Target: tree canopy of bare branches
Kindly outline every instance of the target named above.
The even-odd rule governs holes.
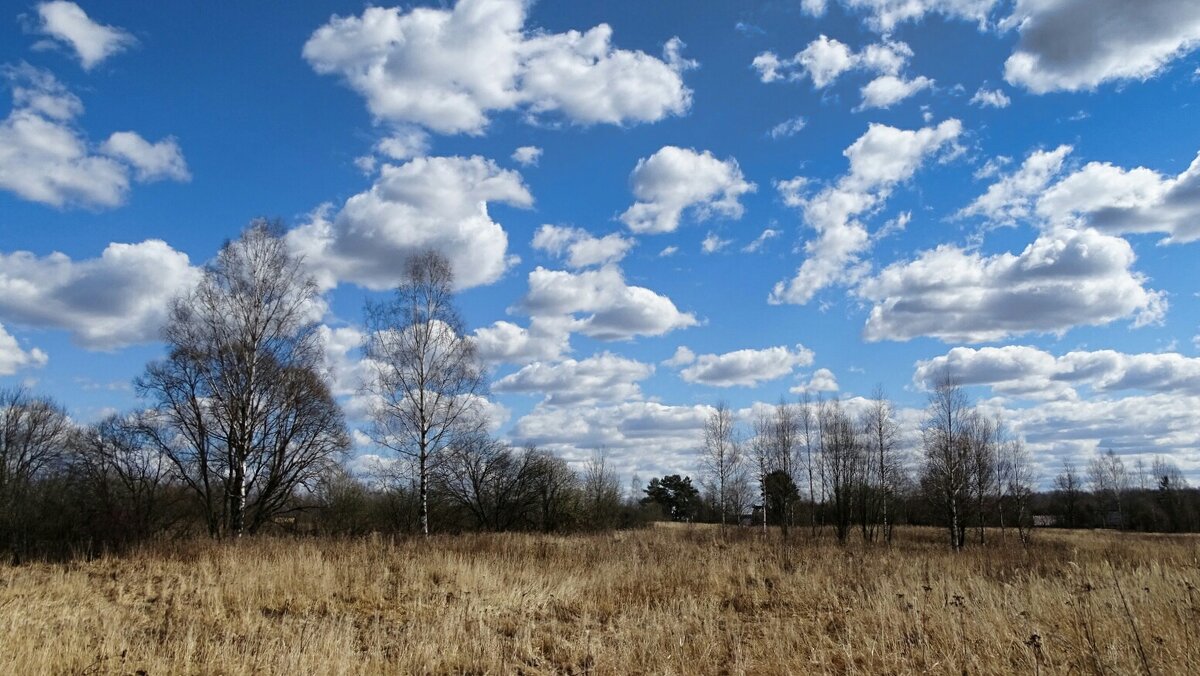
[[[205,270],[197,287],[174,301],[163,336],[169,352],[165,359],[151,363],[137,383],[139,392],[151,405],[144,429],[200,502],[211,535],[252,533],[286,508],[295,491],[314,482],[327,464],[349,446],[343,415],[322,375],[323,353],[315,332],[319,302],[317,285],[299,258],[290,255],[279,224],[257,219],[237,239],[226,243]]]
[[[449,262],[443,255],[430,251],[412,257],[406,262],[404,278],[390,300],[366,306],[367,326],[366,359],[372,371],[364,388],[371,402],[371,436],[374,442],[414,462],[419,490],[419,517],[421,532],[429,534],[428,495],[432,466],[456,440],[468,440],[484,426],[480,400],[485,391],[485,372],[477,356],[475,343],[465,336],[464,324],[454,304],[453,273]]]

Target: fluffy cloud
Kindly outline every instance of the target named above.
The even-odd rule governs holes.
[[[640,335],[655,336],[694,325],[698,322],[693,314],[680,312],[669,298],[642,287],[627,285],[620,269],[613,264],[580,272],[556,271],[538,267],[528,275],[529,291],[516,308],[535,318],[571,318],[570,329],[601,340],[626,340]]]
[[[134,169],[137,180],[145,182],[167,178],[178,181],[188,181],[191,177],[181,152],[174,139],[169,139],[152,144],[134,132],[115,132],[100,147],[101,152],[109,156],[123,160]]]
[[[524,0],[461,0],[451,9],[416,8],[406,13],[398,8],[368,7],[361,16],[335,17],[314,32],[303,48],[303,56],[318,73],[340,75],[350,87],[366,98],[369,110],[378,120],[417,124],[440,133],[482,133],[492,111],[522,110],[530,117],[557,112],[575,124],[654,122],[667,116],[684,114],[690,106],[691,94],[680,73],[695,64],[680,57],[681,43],[676,39],[668,41],[662,59],[641,52],[613,48],[611,27],[604,23],[583,32],[552,33],[525,28],[529,3]]]
[[[187,255],[157,239],[134,244],[111,243],[98,258],[75,262],[59,252],[41,258],[27,252],[0,254],[0,320],[17,325],[68,330],[79,345],[94,349],[111,349],[131,344],[155,340],[168,312],[171,300],[199,282],[200,270],[191,266]]]
[[[777,184],[786,204],[802,208],[805,221],[818,235],[805,244],[806,258],[792,280],[776,284],[769,299],[771,303],[806,304],[819,291],[827,286],[850,279],[857,273],[852,267],[869,244],[870,237],[859,217],[878,208],[896,185],[911,178],[927,157],[954,145],[962,130],[959,120],[949,119],[936,126],[913,130],[903,130],[875,123],[842,154],[849,159],[850,170],[834,184],[809,197],[801,195],[808,182],[801,177]]]
[[[635,400],[642,397],[638,382],[654,374],[654,366],[606,352],[579,361],[568,359],[555,363],[535,362],[493,383],[492,390],[499,393],[536,393],[546,395],[544,404],[550,406]]]
[[[862,103],[855,109],[859,111],[874,108],[887,108],[921,91],[933,87],[934,81],[922,75],[912,79],[906,79],[892,75],[884,75],[873,80],[861,89]]]
[[[904,340],[919,336],[933,336],[948,342],[982,342],[1031,332],[1060,333],[1079,325],[1103,325],[1122,318],[1133,318],[1135,327],[1162,319],[1167,305],[1164,293],[1147,288],[1145,278],[1131,269],[1136,257],[1127,241],[1090,230],[1061,229],[1042,234],[1019,254],[1005,253],[987,256],[947,244],[925,252],[912,261],[894,263],[860,285],[857,294],[874,303],[864,332],[867,341]]]
[[[1185,243],[1200,239],[1200,155],[1179,175],[1171,177],[1145,167],[1126,169],[1108,163],[1092,162],[1064,176],[1064,161],[1073,148],[1064,145],[1052,151],[1033,151],[1016,171],[1002,177],[970,205],[959,212],[959,216],[984,216],[992,223],[1009,224],[1027,220],[1040,227],[1092,227],[1102,232],[1115,235],[1154,233],[1165,233],[1164,243]]]
[[[1146,80],[1157,75],[1174,60],[1194,50],[1200,43],[1200,4],[1175,0],[1142,0],[1138,2],[1123,0],[1018,0],[1012,15],[1002,22],[1003,27],[1016,27],[1020,35],[1016,50],[1005,62],[1005,78],[1010,84],[1022,86],[1035,93],[1094,89],[1105,81]]]
[[[492,283],[510,267],[506,232],[488,215],[487,202],[495,201],[528,208],[533,200],[518,173],[498,167],[493,161],[476,156],[472,157],[420,157],[398,166],[385,163],[371,189],[350,197],[339,211],[330,217],[327,209],[317,213],[311,222],[288,232],[288,243],[312,265],[324,287],[331,288],[341,281],[356,283],[372,289],[385,289],[399,283],[403,262],[409,255],[428,248],[440,251],[450,259],[459,289]]]
[[[823,368],[815,371],[806,383],[790,388],[790,392],[794,394],[805,394],[829,392],[835,392],[839,390],[839,385],[833,372],[827,368]]]
[[[1037,207],[1039,214],[1051,222],[1059,222],[1071,217],[1077,217],[1096,229],[1112,234],[1165,233],[1164,243],[1184,243],[1200,240],[1200,153],[1187,169],[1176,177],[1165,177],[1154,171],[1143,167],[1125,170],[1107,163],[1092,162],[1052,186],[1039,200]]]
[[[978,106],[982,108],[990,107],[1000,109],[1008,107],[1012,101],[1001,89],[989,90],[981,86],[969,101],[970,104]]]
[[[85,70],[89,70],[109,57],[136,44],[136,38],[120,28],[96,23],[76,3],[60,0],[40,3],[37,7],[39,22],[36,31],[72,48],[75,52]]]
[[[517,148],[512,155],[512,159],[519,164],[523,166],[536,166],[538,163],[543,153],[543,149],[536,146],[523,146]]]
[[[0,324],[0,376],[10,376],[21,370],[29,368],[38,368],[48,363],[48,357],[45,352],[37,348],[27,350],[23,349],[15,337],[8,333],[4,326]]]
[[[24,65],[0,67],[0,74],[11,82],[14,107],[0,125],[0,189],[9,190],[24,199],[54,206],[114,207],[122,204],[129,190],[131,176],[141,182],[169,179],[185,181],[190,178],[183,155],[174,139],[168,138],[152,144],[133,132],[116,132],[95,149],[74,121],[83,113],[83,103],[48,72]]]
[[[813,352],[802,345],[796,345],[794,349],[787,346],[779,346],[762,349],[744,349],[722,354],[707,354],[696,356],[691,365],[681,370],[680,375],[685,381],[719,387],[752,386],[788,375],[797,367],[811,365],[814,356]]]
[[[480,357],[484,362],[492,364],[508,363],[515,364],[526,364],[536,361],[556,360],[569,349],[569,338],[570,322],[551,318],[533,318],[528,329],[507,321],[498,321],[489,326],[476,329],[473,336]]]
[[[1019,169],[991,185],[985,193],[957,213],[957,217],[984,216],[992,223],[1010,225],[1031,216],[1033,208],[1032,201],[1045,191],[1046,187],[1060,171],[1066,157],[1073,149],[1068,145],[1062,145],[1052,151],[1040,150],[1034,151],[1028,156]]]
[[[576,269],[591,266],[619,262],[636,242],[615,233],[598,238],[583,229],[546,224],[541,226],[535,233],[532,243],[533,248],[544,251],[556,256],[565,257],[567,264]]]
[[[1025,441],[1035,460],[1040,460],[1042,475],[1048,477],[1061,470],[1061,459],[1074,459],[1078,468],[1093,454],[1112,449],[1121,455],[1140,454],[1148,460],[1155,455],[1167,455],[1186,471],[1200,470],[1200,434],[1195,423],[1195,412],[1200,406],[1200,397],[1169,394],[1153,394],[1112,399],[1102,398],[1076,401],[1068,400],[1047,401],[1034,406],[1009,410],[1004,413],[1005,418]]]
[[[704,423],[713,409],[704,405],[686,406],[644,401],[636,401],[606,406],[581,405],[552,407],[540,405],[515,423],[511,436],[516,443],[532,443],[558,454],[580,467],[596,449],[604,448],[608,455],[608,462],[623,475],[640,474],[644,477],[673,472],[688,472],[698,465],[696,450],[700,442]]]
[[[996,393],[1035,398],[1078,398],[1074,387],[1087,386],[1096,394],[1127,390],[1138,390],[1146,392],[1200,396],[1200,358],[1189,358],[1176,353],[1156,353],[1128,354],[1111,350],[1073,351],[1057,357],[1039,348],[1011,345],[1012,346],[975,348],[958,347],[939,357],[917,363],[913,382],[928,388],[940,374],[947,372],[965,385],[989,385]]]
[[[684,210],[690,210],[697,219],[703,220],[715,213],[732,218],[740,218],[744,210],[739,200],[743,194],[756,191],[756,184],[746,181],[735,159],[719,160],[709,151],[700,152],[673,146],[665,146],[648,158],[640,159],[630,177],[633,192],[637,201],[621,215],[621,219],[632,231],[640,233],[664,233],[676,230]]]
[[[904,80],[898,76],[914,53],[906,43],[887,40],[869,45],[856,53],[843,42],[821,35],[792,57],[784,59],[770,51],[759,54],[752,63],[763,82],[811,78],[814,88],[821,89],[835,82],[842,74],[854,70],[861,70],[878,75],[875,81],[863,88],[863,104],[860,108],[887,107],[933,84],[932,80],[922,77],[911,80]]]

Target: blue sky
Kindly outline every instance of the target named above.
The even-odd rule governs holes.
[[[499,433],[580,459],[602,444],[626,473],[694,472],[700,425],[711,404],[723,398],[750,419],[756,405],[807,392],[855,403],[879,382],[898,403],[912,439],[928,374],[948,363],[1031,447],[1045,480],[1069,457],[1082,463],[1108,446],[1135,459],[1166,455],[1190,472],[1200,471],[1200,297],[1194,265],[1200,232],[1200,132],[1194,107],[1200,69],[1200,10],[1192,3],[1064,0],[802,0],[734,3],[475,0],[399,7],[309,2],[201,7],[191,3],[11,3],[0,18],[0,58],[5,82],[0,141],[0,386],[22,383],[60,399],[80,421],[138,405],[129,383],[163,348],[154,340],[166,304],[229,237],[256,216],[281,216],[326,291],[331,377],[354,419],[361,304],[394,283],[404,254],[424,245],[445,250],[457,267],[463,312],[491,366]]]

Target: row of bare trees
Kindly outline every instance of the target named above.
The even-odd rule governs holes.
[[[90,426],[75,426],[59,405],[21,389],[0,392],[0,542],[11,551],[30,551],[35,540],[124,542],[199,523],[210,537],[238,537],[282,524],[342,523],[349,530],[375,530],[400,517],[428,535],[435,510],[446,529],[608,527],[630,523],[638,507],[622,498],[619,480],[602,453],[579,476],[561,459],[535,448],[513,449],[489,435],[486,411],[486,375],[454,303],[454,278],[448,261],[436,252],[413,256],[406,262],[402,281],[388,300],[367,304],[362,384],[358,396],[368,414],[370,439],[396,462],[373,478],[353,477],[342,467],[352,443],[341,407],[334,397],[319,328],[324,306],[319,287],[303,261],[289,249],[281,224],[258,220],[222,248],[195,286],[173,302],[162,334],[166,355],[150,363],[135,383],[141,407]]]
[[[854,412],[840,399],[784,401],[757,413],[748,440],[738,428],[733,410],[719,402],[704,427],[702,459],[703,484],[722,524],[743,516],[753,502],[762,524],[777,523],[785,534],[804,519],[813,536],[828,526],[840,542],[846,542],[856,525],[863,541],[891,541],[900,503],[911,513],[912,496],[918,490],[946,527],[953,547],[964,546],[968,527],[974,527],[981,542],[985,536],[984,524],[1015,525],[1024,536],[1032,520],[1028,505],[1034,481],[1029,458],[1020,441],[1008,437],[1001,422],[988,418],[970,403],[963,389],[947,376],[932,389],[918,457],[902,448],[895,407],[880,389]]]

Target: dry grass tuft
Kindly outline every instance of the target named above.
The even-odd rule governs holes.
[[[1044,533],[1031,549],[997,543],[956,554],[946,550],[938,531],[912,529],[899,532],[896,546],[845,547],[800,536],[786,544],[750,531],[664,526],[637,532],[565,537],[517,534],[435,537],[428,541],[259,539],[236,543],[197,542],[148,548],[126,557],[0,569],[0,673],[263,673],[344,674],[375,673],[852,673],[875,674],[933,673],[1200,673],[1200,538],[1076,532]]]

